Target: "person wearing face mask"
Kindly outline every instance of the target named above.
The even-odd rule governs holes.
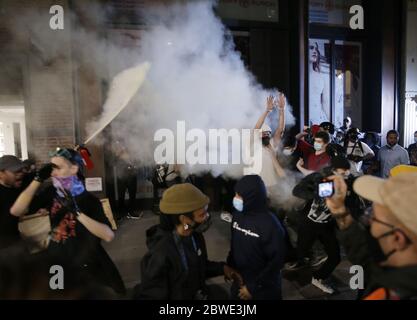
[[[288,169],[294,172],[298,172],[297,165],[298,160],[302,157],[302,154],[298,145],[297,137],[289,134],[289,135],[284,136],[282,143],[282,153],[280,158],[279,159],[285,166]]]
[[[209,198],[193,185],[188,183],[174,185],[167,189],[163,194],[160,204],[161,215],[159,224],[152,227],[146,231],[148,251],[142,259],[141,264],[141,283],[135,287],[134,298],[141,300],[204,300],[210,298],[220,298],[212,295],[206,283],[207,278],[224,275],[227,281],[240,276],[238,273],[223,262],[215,262],[208,260],[207,250],[203,234],[209,227],[211,223],[210,216],[207,210]]]
[[[285,177],[285,172],[277,160],[277,153],[278,147],[285,129],[285,111],[286,99],[283,94],[279,94],[277,103],[272,95],[267,98],[267,109],[261,116],[256,124],[254,129],[262,130],[262,165],[261,172],[257,172],[263,180],[268,190],[278,184],[281,177]],[[279,117],[278,129],[272,136],[272,130],[265,122],[266,119],[273,110],[278,103]]]
[[[350,171],[353,176],[358,176],[363,175],[362,168],[363,161],[371,159],[376,155],[369,146],[365,143],[359,140],[359,133],[360,135],[359,129],[355,128],[351,128],[347,133],[346,139],[344,144],[344,148],[347,155],[347,159],[348,159],[351,165]]]
[[[68,284],[69,286],[96,283],[112,288],[117,294],[125,294],[124,284],[116,267],[104,249],[101,245],[101,240],[108,242],[113,240],[114,234],[106,217],[99,199],[94,196],[86,190],[80,178],[82,177],[81,171],[84,165],[81,155],[73,149],[60,148],[50,153],[51,161],[39,170],[34,180],[20,195],[10,210],[12,215],[18,217],[28,212],[35,213],[42,209],[46,209],[50,214],[51,231],[47,254],[59,265],[66,266],[66,271],[74,275],[74,279],[78,279],[79,284]],[[52,176],[52,184],[48,183]]]
[[[405,149],[398,144],[399,140],[399,133],[395,130],[390,130],[387,134],[387,145],[381,148],[378,156],[378,160],[382,178],[389,178],[390,170],[395,167],[402,164],[405,165],[409,165],[410,163],[409,155],[406,149]]]
[[[311,148],[311,146],[305,142],[301,140],[299,140],[300,149],[303,154],[303,156],[306,160],[305,164],[303,159],[300,159],[297,164],[297,169],[305,176],[309,175],[320,170],[329,165],[331,158],[327,152],[327,148],[330,142],[330,135],[326,132],[321,131],[316,133],[314,140],[314,148]]]
[[[327,153],[333,157],[334,156],[343,156],[346,154],[344,149],[338,142],[335,136],[335,125],[330,122],[324,122],[320,124],[320,128],[319,131],[327,132],[330,136],[330,142],[328,146],[327,147]]]
[[[331,165],[325,168],[304,178],[293,190],[293,195],[306,201],[304,209],[304,213],[299,223],[297,248],[298,256],[298,261],[288,266],[288,270],[295,270],[310,266],[314,267],[321,266],[313,273],[312,284],[324,292],[330,294],[334,294],[334,289],[326,281],[340,262],[340,250],[335,231],[335,224],[323,198],[319,197],[318,190],[319,183],[326,181],[328,176],[338,175],[345,179],[349,187],[349,190],[353,190],[354,177],[350,173],[350,164],[347,159],[340,157],[336,157],[331,160]],[[309,258],[311,249],[317,240],[322,244],[327,257],[320,264]],[[354,211],[359,211],[363,206],[361,200],[352,191],[345,204]]]
[[[410,165],[415,166],[417,166],[417,131],[415,132],[414,133],[414,143],[409,145],[408,150],[407,148],[409,155],[410,161]]]
[[[346,207],[345,202],[348,193],[346,183],[341,177],[335,176],[328,178],[335,184],[335,194],[325,201],[338,225],[339,231],[339,238],[346,251],[351,264],[362,266],[368,279],[363,296],[363,300],[415,300],[417,296],[417,215],[414,198],[417,193],[417,173],[403,173],[385,180],[380,178],[369,176],[364,176],[357,179],[354,184],[354,190],[357,194],[373,203],[372,207],[366,215],[367,219],[357,220],[351,215],[355,212]]]
[[[278,300],[282,298],[281,287],[281,270],[283,266],[286,252],[285,237],[285,231],[278,219],[268,211],[266,189],[261,177],[255,175],[248,175],[239,180],[235,187],[236,194],[233,203],[236,210],[233,215],[232,227],[231,248],[228,259],[228,264],[239,271],[242,276],[242,283],[234,283],[231,289],[233,297],[245,300]]]

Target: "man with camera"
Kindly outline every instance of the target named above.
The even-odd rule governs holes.
[[[350,170],[352,175],[356,177],[362,175],[363,175],[362,169],[363,161],[371,159],[376,155],[371,148],[365,143],[359,140],[359,136],[360,134],[359,129],[355,128],[351,128],[347,133],[344,145],[344,149],[348,159],[350,163]]]
[[[344,180],[341,176],[333,176],[326,179],[333,182],[335,190],[334,195],[326,199],[326,203],[340,230],[340,240],[346,251],[349,259],[353,264],[362,266],[369,279],[364,296],[366,300],[404,300],[417,298],[417,213],[413,197],[417,194],[417,173],[406,173],[385,180],[371,176],[365,176],[357,179],[354,184],[354,191],[366,199],[373,202],[372,210],[366,215],[367,219],[360,222],[353,217],[354,211],[347,206],[346,200],[348,196],[348,187]]]
[[[323,246],[324,250],[327,255],[327,259],[318,270],[313,273],[312,284],[324,292],[329,294],[333,294],[334,290],[330,285],[326,283],[326,279],[330,276],[340,262],[340,250],[336,235],[335,224],[330,211],[326,205],[325,198],[333,195],[333,184],[326,181],[327,177],[335,175],[339,176],[349,184],[351,191],[354,178],[349,172],[350,166],[349,162],[343,157],[334,157],[331,161],[331,165],[318,172],[312,174],[306,177],[294,188],[293,195],[307,201],[303,215],[300,220],[298,234],[297,248],[298,262],[287,269],[294,270],[307,266],[309,261],[308,257],[315,241],[318,240]],[[347,200],[347,206],[353,210],[358,211],[361,205],[359,198],[351,192]]]

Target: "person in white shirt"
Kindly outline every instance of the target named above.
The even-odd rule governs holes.
[[[358,128],[352,128],[348,130],[346,137],[344,148],[345,148],[346,154],[351,166],[350,171],[353,176],[357,177],[363,175],[362,166],[364,160],[372,159],[375,155],[374,151],[365,143],[360,141],[359,138],[360,133]]]
[[[285,176],[285,172],[277,160],[277,150],[285,129],[285,113],[286,99],[283,94],[279,94],[276,102],[273,96],[269,96],[267,99],[267,109],[261,116],[256,124],[254,129],[262,130],[262,168],[259,174],[268,190],[279,182],[279,179]],[[272,112],[276,104],[277,104],[279,112],[279,122],[278,127],[273,136],[272,134],[272,129],[264,123],[269,114]]]

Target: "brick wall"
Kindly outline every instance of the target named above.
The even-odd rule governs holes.
[[[29,39],[29,49],[25,75],[25,93],[26,121],[28,125],[29,137],[29,153],[39,162],[48,161],[48,152],[59,146],[74,147],[75,142],[74,117],[74,99],[71,44],[71,34],[69,20],[66,18],[64,30],[51,30],[47,19],[41,27],[37,26],[37,31],[33,39]],[[35,8],[41,12],[49,12],[50,4],[57,4],[62,5],[66,14],[69,12],[67,1],[40,1]],[[43,35],[40,41],[36,38],[39,34]]]

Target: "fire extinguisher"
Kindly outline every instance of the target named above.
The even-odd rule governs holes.
[[[78,146],[78,151],[80,154],[84,162],[86,169],[90,170],[94,168],[94,164],[92,160],[91,159],[91,154],[87,148],[83,146]]]

